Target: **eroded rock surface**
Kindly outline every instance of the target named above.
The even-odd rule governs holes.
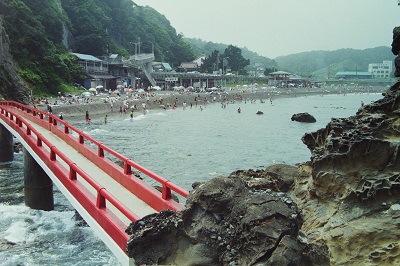
[[[303,136],[303,141],[312,153],[311,161],[299,167],[300,173],[291,192],[292,197],[301,211],[304,223],[301,229],[312,243],[321,239],[328,245],[331,265],[400,265],[400,215],[394,206],[398,206],[400,191],[400,160],[399,156],[400,138],[400,122],[399,109],[400,103],[399,82],[389,89],[382,99],[362,108],[352,117],[341,119],[333,119],[325,128]]]
[[[287,189],[293,182],[294,175],[280,179],[280,173],[295,173],[298,169],[289,166],[285,167],[281,166],[274,169],[283,169],[274,173],[270,171],[237,171],[229,177],[219,177],[204,183],[197,183],[187,200],[186,209],[181,212],[173,212],[169,211],[147,217],[130,225],[127,231],[131,236],[128,246],[128,254],[134,258],[138,265],[149,264],[206,265],[319,265],[329,263],[327,255],[327,249],[323,242],[311,244],[307,242],[306,237],[298,234],[302,221],[297,208],[292,199],[282,192],[275,191],[267,187]],[[271,177],[275,180],[265,180]]]

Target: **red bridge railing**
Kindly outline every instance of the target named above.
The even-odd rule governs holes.
[[[0,117],[24,139],[32,149],[58,178],[70,193],[74,195],[79,202],[96,221],[114,240],[125,253],[126,243],[129,237],[125,232],[126,225],[111,212],[107,210],[106,202],[110,203],[122,214],[131,221],[141,219],[125,206],[73,162],[37,131],[25,118],[28,118],[58,136],[135,195],[157,211],[168,209],[175,210],[183,209],[182,205],[172,199],[172,191],[184,197],[188,196],[188,192],[166,179],[154,173],[101,143],[56,116],[22,104],[14,101],[0,101]],[[132,174],[132,167],[159,183],[162,188],[161,192]],[[78,177],[83,179],[98,192],[95,199],[85,186],[78,182]],[[107,154],[113,156],[123,162],[123,168],[106,157]],[[90,145],[97,147],[96,151]]]

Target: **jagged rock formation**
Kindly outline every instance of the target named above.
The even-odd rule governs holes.
[[[133,257],[138,265],[168,264],[177,265],[324,265],[328,264],[327,249],[323,242],[309,244],[304,236],[299,231],[302,221],[295,204],[284,192],[276,192],[281,189],[286,192],[293,183],[294,176],[297,172],[297,167],[285,166],[280,165],[261,171],[238,171],[233,173],[228,177],[219,177],[204,183],[197,183],[187,200],[186,209],[181,212],[164,211],[159,214],[148,216],[141,220],[131,224],[127,230],[131,237],[127,246],[128,255]]]
[[[397,56],[395,60],[395,71],[394,73],[395,77],[400,77],[400,54],[399,56],[400,48],[400,27],[395,27],[393,30],[393,36],[392,49],[392,53]]]
[[[315,117],[306,112],[305,113],[301,113],[295,114],[292,115],[291,120],[294,121],[306,123],[315,123],[316,121]]]
[[[24,84],[18,76],[18,71],[12,60],[9,47],[9,40],[4,28],[0,17],[0,98],[9,99],[27,103],[28,95],[27,90]]]
[[[400,99],[399,89],[400,83],[397,83],[388,90],[383,99],[359,109],[356,115],[345,119],[333,119],[325,128],[303,136],[303,141],[312,153],[311,162],[301,165],[299,169],[301,173],[295,181],[295,185],[292,192],[292,197],[302,211],[304,222],[302,228],[310,242],[324,240],[329,248],[330,259],[332,265],[346,265],[350,263],[354,265],[400,265],[400,240],[399,220],[400,214],[397,208],[399,202],[400,188],[400,161],[399,157],[400,137],[399,125]]]

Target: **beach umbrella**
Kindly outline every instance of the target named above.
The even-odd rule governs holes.
[[[117,94],[118,92],[119,91],[115,90],[111,93],[113,94]]]
[[[83,91],[82,96],[87,98],[91,96],[92,94],[89,92],[84,92]]]
[[[96,85],[96,89],[103,89],[103,86],[102,85],[98,85],[97,87]]]
[[[124,88],[124,86],[122,85],[117,85],[117,88],[120,89]]]
[[[127,92],[132,92],[134,90],[130,89],[127,89]]]
[[[90,88],[88,91],[94,92],[97,91],[95,88]]]

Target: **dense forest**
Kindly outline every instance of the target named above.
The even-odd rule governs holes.
[[[156,60],[169,62],[177,66],[183,61],[190,61],[195,59],[196,55],[187,42],[183,40],[183,36],[178,34],[167,19],[152,8],[139,6],[130,0],[88,0],[84,1],[70,0],[55,0],[41,1],[19,0],[2,0],[0,4],[0,14],[2,18],[4,27],[9,37],[12,56],[19,68],[19,74],[37,94],[42,93],[46,94],[68,90],[70,85],[80,81],[81,77],[80,69],[76,63],[76,58],[68,52],[73,52],[89,54],[96,56],[114,53],[125,55],[134,54],[140,45],[141,52],[150,52],[154,49]]]

